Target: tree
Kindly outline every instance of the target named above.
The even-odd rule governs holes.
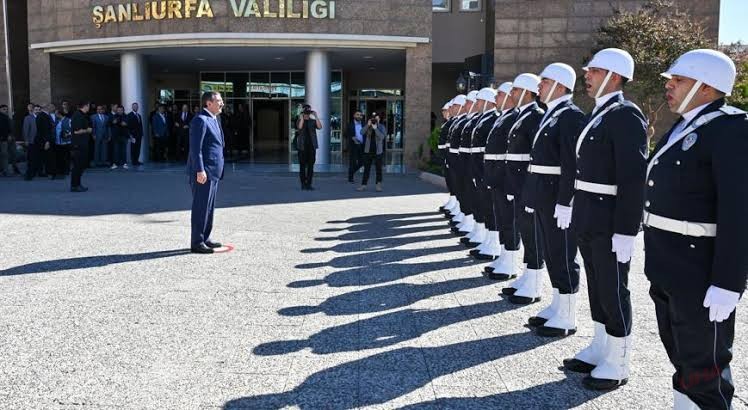
[[[624,49],[631,54],[636,64],[634,80],[626,85],[626,91],[649,118],[649,137],[655,136],[655,128],[667,105],[664,90],[665,79],[661,76],[680,55],[692,49],[713,47],[714,42],[706,36],[704,27],[688,15],[675,7],[672,0],[650,0],[634,11],[615,10],[613,15],[607,23],[599,29],[593,54],[601,49],[613,47]]]
[[[738,43],[721,46],[721,51],[731,57],[736,64],[737,72],[737,76],[734,88],[731,97],[728,97],[728,102],[737,107],[748,111],[748,46]]]

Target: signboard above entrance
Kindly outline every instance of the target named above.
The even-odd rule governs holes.
[[[98,29],[109,23],[120,23],[156,20],[188,19],[199,18],[215,18],[211,0],[163,0],[157,1],[134,2],[121,4],[94,6],[92,10],[92,22]],[[248,18],[335,19],[336,9],[336,1],[332,0],[226,0],[229,4],[229,9],[235,17]]]

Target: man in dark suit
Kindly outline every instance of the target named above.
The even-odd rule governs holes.
[[[220,93],[214,92],[205,92],[202,97],[203,110],[192,120],[189,127],[190,147],[187,170],[193,195],[191,219],[191,252],[202,254],[212,254],[216,248],[220,248],[222,244],[209,240],[212,229],[215,203],[219,182],[223,177],[224,171],[224,158],[223,154],[224,142],[223,132],[217,117],[221,112],[224,104]]]
[[[354,175],[363,165],[363,146],[364,138],[361,131],[364,129],[363,114],[359,111],[355,111],[353,119],[348,125],[346,133],[346,137],[348,138],[349,154],[349,165],[348,180],[350,183],[354,183]]]
[[[55,107],[51,104],[48,104],[36,117],[37,136],[40,146],[40,155],[38,163],[38,166],[46,165],[47,173],[51,179],[54,179],[56,175],[56,168],[54,165],[54,157],[51,156],[54,142],[55,140],[55,124],[52,116],[53,112],[51,108]]]
[[[71,192],[85,192],[89,189],[81,184],[81,178],[84,170],[89,162],[88,157],[89,146],[93,129],[89,117],[90,106],[88,102],[83,102],[78,105],[78,109],[73,115],[71,121],[72,136],[71,153],[71,160],[73,165],[71,173]]]
[[[170,131],[168,115],[165,105],[160,105],[155,113],[151,115],[151,133],[153,137],[154,155],[154,160],[158,162],[168,160],[167,155]]]
[[[183,104],[182,109],[175,117],[175,123],[174,128],[176,132],[176,158],[179,162],[189,151],[189,125],[194,117],[192,113],[191,113],[187,104]]]
[[[131,153],[131,161],[134,166],[138,166],[143,164],[139,161],[143,134],[143,120],[142,115],[138,112],[139,108],[139,103],[132,103],[132,111],[127,116],[127,123],[130,131]]]

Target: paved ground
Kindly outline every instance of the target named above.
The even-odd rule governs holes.
[[[466,408],[537,408],[662,409],[671,406],[670,368],[660,344],[642,267],[642,253],[636,255],[631,280],[635,311],[633,374],[627,387],[602,396],[580,389],[581,377],[558,370],[561,360],[587,345],[593,331],[583,299],[578,336],[556,341],[534,337],[522,323],[542,306],[517,308],[497,296],[500,286],[479,276],[482,266],[471,261],[435,210],[445,196],[411,176],[386,176],[386,193],[355,193],[339,174],[319,177],[317,192],[298,192],[296,177],[281,173],[230,172],[219,193],[215,238],[237,245],[234,253],[198,257],[187,253],[189,194],[181,172],[92,173],[85,178],[91,193],[70,195],[62,182],[0,179],[0,230],[5,238],[0,267],[0,409],[75,409],[116,407],[137,409],[242,408]],[[738,384],[737,408],[748,408],[747,303],[740,312],[733,372]]]

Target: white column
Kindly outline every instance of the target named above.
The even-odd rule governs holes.
[[[133,103],[138,103],[144,127],[144,133],[141,146],[140,161],[144,163],[148,161],[149,145],[148,113],[151,112],[146,100],[147,90],[147,63],[143,55],[135,52],[126,52],[121,54],[120,58],[121,94],[121,102],[125,109],[126,114],[130,112]],[[128,144],[127,155],[130,156],[129,142]]]
[[[331,73],[328,52],[323,50],[312,50],[308,52],[306,59],[306,101],[317,113],[322,122],[323,128],[317,131],[319,147],[317,151],[316,162],[318,164],[326,165],[330,163],[330,85]]]

